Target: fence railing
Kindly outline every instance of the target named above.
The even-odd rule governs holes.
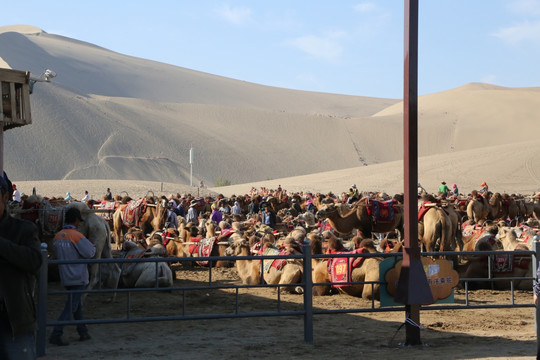
[[[38,317],[37,350],[38,356],[44,356],[46,347],[46,327],[57,325],[96,324],[106,324],[136,322],[191,320],[230,318],[292,316],[302,316],[304,320],[304,340],[308,343],[313,343],[313,316],[321,314],[397,311],[405,311],[405,306],[377,307],[374,298],[369,308],[335,309],[313,309],[312,286],[329,285],[333,283],[312,283],[312,259],[321,259],[351,257],[400,258],[401,253],[372,253],[312,255],[310,245],[305,245],[303,255],[239,256],[240,257],[228,256],[177,258],[178,257],[160,258],[156,257],[133,259],[120,258],[108,259],[73,260],[48,260],[46,244],[42,244],[42,255],[43,261],[38,284]],[[162,291],[164,288],[159,288],[157,282],[158,262],[183,263],[187,261],[208,261],[208,282],[200,286],[176,286],[165,288],[168,292],[185,292],[189,291],[219,289],[233,289],[235,294],[235,303],[234,312],[227,313],[186,315],[185,302],[183,302],[181,315],[133,317],[130,312],[130,294],[139,292]],[[48,286],[48,266],[72,263],[98,264],[101,273],[101,264],[112,263],[140,263],[143,262],[156,263],[156,282],[153,288],[129,288],[107,289],[102,288],[81,290],[50,290]],[[215,284],[212,278],[213,264],[218,261],[251,260],[273,260],[276,259],[301,260],[303,265],[302,281],[293,285],[303,288],[302,310],[282,310],[280,294],[282,288],[291,286],[276,284],[265,284],[263,278],[264,261],[260,261],[261,269],[261,282],[256,285],[234,285]],[[533,251],[510,251],[450,252],[422,253],[422,256],[470,256],[504,254],[516,256],[530,256],[532,260],[532,273],[526,277],[516,277],[494,278],[490,271],[490,260],[488,260],[488,278],[463,278],[459,280],[465,287],[465,301],[463,305],[435,305],[420,306],[421,310],[522,307],[534,307],[531,296],[531,304],[516,304],[514,300],[514,281],[534,280],[538,263],[538,252],[540,248],[535,242]],[[48,297],[52,295],[68,294],[77,292],[88,293],[126,293],[127,297],[125,317],[61,321],[47,319]],[[509,281],[511,285],[511,300],[509,304],[478,304],[474,305],[469,302],[469,293],[468,284],[475,281]],[[239,312],[239,289],[260,288],[277,288],[276,311]],[[385,284],[380,278],[379,281],[348,282],[343,284],[351,285],[360,284],[371,286]],[[537,334],[540,326],[537,321]]]

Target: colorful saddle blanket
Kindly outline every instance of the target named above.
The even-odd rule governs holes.
[[[147,204],[146,199],[140,199],[138,200],[131,200],[123,210],[123,224],[128,227],[135,226],[139,226],[140,217],[146,209]]]
[[[399,211],[397,207],[394,206],[393,200],[384,201],[372,200],[367,200],[368,205],[367,210],[368,214],[372,216],[374,221],[377,223],[389,223],[393,222],[394,218],[394,213]]]
[[[339,287],[352,286],[346,283],[351,282],[351,275],[354,268],[360,267],[363,262],[365,258],[363,257],[345,257],[341,258],[330,258],[327,266],[327,270],[330,275],[330,279],[333,287]],[[339,254],[354,254],[367,253],[368,249],[360,248],[350,252],[333,252]]]
[[[462,236],[465,237],[469,237],[474,234],[478,236],[484,232],[486,228],[477,225],[473,225],[467,224],[463,223],[465,224],[462,224]]]
[[[103,207],[104,210],[110,210],[107,212],[102,213],[102,217],[107,221],[112,221],[113,216],[113,212],[118,208],[119,204],[119,202],[115,201],[109,201],[105,203]]]
[[[266,259],[268,260],[263,260],[263,268],[264,272],[269,272],[272,266],[278,270],[281,270],[285,265],[287,261],[286,259]],[[266,248],[260,252],[260,255],[266,256],[285,255],[289,255],[289,253],[278,249],[276,248],[268,247]]]
[[[189,240],[194,244],[189,244],[189,253],[194,257],[209,257],[212,251],[214,243],[216,239],[215,237],[207,238],[193,237]],[[202,260],[204,261],[197,261],[197,265],[206,266],[209,264],[209,261]]]
[[[42,200],[40,207],[39,219],[43,235],[48,236],[53,236],[59,231],[63,228],[64,222],[64,216],[65,208],[61,206],[59,207],[53,207],[48,200]]]
[[[163,231],[162,233],[161,231],[162,243],[165,247],[170,241],[175,239],[177,235],[168,231]]]

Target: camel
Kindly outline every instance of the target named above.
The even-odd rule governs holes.
[[[443,209],[433,203],[423,205],[423,206],[434,205],[429,207],[425,213],[421,214],[422,210],[419,212],[418,231],[418,236],[426,252],[443,251],[455,251],[455,242],[453,249],[451,240],[452,228],[452,222],[450,218]]]
[[[278,284],[282,285],[287,284],[296,284],[300,283],[302,279],[303,267],[302,261],[298,259],[272,259],[263,261],[263,277],[267,284]],[[261,250],[262,254],[260,255],[290,255],[301,254],[293,245],[294,241],[293,239],[288,239],[285,243],[285,248],[281,249],[281,250],[269,244],[265,244]],[[303,293],[303,288],[300,286],[295,286],[293,287],[287,287],[287,290],[292,293]]]
[[[350,273],[350,282],[379,282],[379,265],[383,258],[370,257],[368,258],[357,258],[361,263],[359,267],[354,267]],[[357,284],[345,286],[339,286],[338,290],[342,293],[367,299],[379,299],[380,291],[380,285],[377,283],[372,284]],[[330,259],[321,259],[312,265],[312,277],[314,283],[327,283],[331,281],[331,275],[328,269],[328,262],[337,260],[340,258],[334,258]],[[313,237],[310,242],[314,254],[318,253],[322,254],[322,246],[320,238]],[[324,295],[329,293],[330,289],[330,285],[318,285],[313,288],[313,295]],[[365,252],[369,252],[376,251],[373,244],[363,243],[366,247],[360,249],[366,249]],[[337,249],[344,250],[330,240],[328,247],[330,251]],[[353,266],[354,261],[350,257],[349,266]]]
[[[122,265],[121,280],[123,285],[128,288],[149,288],[157,286],[160,287],[171,287],[173,283],[173,277],[172,272],[166,262],[127,262]],[[164,246],[160,244],[155,245],[147,250],[142,249],[135,243],[131,241],[125,241],[122,246],[126,253],[125,258],[136,258],[160,256],[167,256],[167,252]]]
[[[494,251],[503,249],[501,242],[497,240],[498,226],[493,224],[480,227],[477,225],[467,225],[465,223],[462,231],[463,245],[462,251],[475,251],[490,250]]]
[[[328,219],[334,230],[341,234],[349,234],[355,229],[359,229],[359,235],[363,238],[372,238],[372,232],[383,233],[389,232],[397,228],[403,234],[403,212],[394,206],[394,214],[392,221],[388,222],[379,221],[375,222],[373,218],[368,212],[369,205],[357,203],[348,213],[340,214],[339,207],[333,204],[324,207],[316,213],[317,218],[322,219]]]
[[[459,274],[459,278],[464,278],[487,279],[471,282],[469,282],[469,288],[472,290],[479,288],[493,288],[499,290],[507,290],[512,288],[511,281],[504,281],[498,280],[493,282],[488,281],[491,273],[492,278],[517,278],[532,277],[532,257],[529,255],[522,255],[503,254],[499,255],[477,255],[468,257],[467,261],[455,267]],[[513,288],[521,290],[530,290],[532,286],[532,280],[521,280],[515,279]],[[477,251],[492,251],[493,249],[489,242],[480,242]],[[511,266],[511,270],[504,270],[503,267],[509,267],[509,263]]]
[[[497,235],[497,239],[501,242],[505,250],[509,251],[518,250],[532,250],[532,245],[534,241],[539,241],[535,239],[537,239],[538,235],[538,229],[534,229],[529,227],[512,227],[500,226]]]
[[[484,197],[478,194],[476,190],[472,190],[471,199],[467,205],[467,214],[468,220],[470,224],[480,224],[486,220],[487,220],[489,212],[489,204],[488,200]]]
[[[269,284],[277,284],[285,286],[289,284],[286,289],[292,293],[303,293],[303,288],[293,285],[301,282],[302,274],[302,263],[295,259],[288,259],[264,260],[262,266],[260,260],[248,260],[236,259],[236,267],[243,284],[251,285],[260,284],[262,279]],[[227,256],[248,256],[252,255],[252,247],[248,241],[238,235],[227,250]],[[270,237],[265,237],[266,241],[259,251],[262,255],[267,256],[278,255],[279,251],[270,244]],[[259,240],[256,236],[252,236],[252,242],[258,242]],[[291,248],[287,252],[292,253]],[[261,280],[261,270],[263,276]]]
[[[495,220],[497,220],[502,219],[502,220],[506,219],[504,208],[504,203],[502,195],[497,192],[492,194],[488,193],[489,195],[488,201],[490,206],[489,207],[488,219]]]
[[[200,223],[205,229],[206,237],[199,236],[199,228],[192,223],[180,226],[179,236],[173,241],[167,243],[167,250],[169,254],[179,257],[194,257],[207,256],[211,257],[226,256],[225,252],[230,243],[228,238],[234,231],[223,232],[217,237],[216,230],[217,225],[213,222],[206,219]],[[230,261],[224,260],[219,260],[212,263],[212,267],[231,267]],[[208,261],[197,261],[198,264],[204,266],[209,265]]]
[[[518,217],[519,213],[519,207],[515,199],[511,196],[507,194],[503,194],[501,195],[502,199],[502,219],[515,219]]]
[[[313,283],[330,283],[330,276],[326,270],[327,265],[328,261],[326,259],[316,258],[312,258],[312,279]],[[323,248],[321,235],[312,231],[311,233],[306,236],[310,239],[310,243],[312,251],[312,254],[323,254]],[[313,286],[312,291],[313,296],[321,296],[330,294],[331,289],[331,285],[326,284],[324,285],[317,285]]]
[[[461,224],[460,217],[454,205],[450,203],[446,202],[441,203],[442,208],[446,211],[451,222],[450,245],[451,250],[461,251],[463,247],[463,243],[461,237],[461,230],[460,232]]]
[[[190,256],[189,254],[185,249],[183,242],[180,239],[177,233],[177,229],[168,228],[170,229],[166,229],[162,235],[165,235],[164,244],[166,248],[167,252],[170,256],[177,257],[181,258]]]
[[[290,207],[290,204],[286,202],[283,202],[279,200],[275,197],[273,196],[269,196],[267,199],[267,201],[274,212],[278,213],[279,210],[285,209]]]
[[[261,283],[261,267],[258,261],[248,260],[236,259],[235,263],[238,274],[241,280],[243,285],[256,285]],[[226,252],[228,256],[233,256],[237,257],[246,256],[251,256],[251,247],[248,240],[242,238],[238,238],[228,247]]]
[[[120,249],[123,241],[123,235],[126,233],[129,226],[125,224],[124,217],[126,206],[130,206],[134,207],[139,206],[141,213],[139,219],[135,219],[135,225],[141,228],[145,234],[149,234],[154,231],[161,230],[165,219],[164,212],[166,213],[167,205],[167,200],[163,196],[158,203],[154,205],[154,199],[152,196],[148,196],[143,199],[137,201],[131,200],[128,204],[121,206],[114,212],[113,216],[114,232],[117,249]]]

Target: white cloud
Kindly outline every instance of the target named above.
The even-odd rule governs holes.
[[[498,32],[493,34],[494,36],[499,38],[505,42],[511,44],[516,44],[522,42],[540,42],[540,21],[531,22],[527,21],[520,24],[513,26],[500,29]]]
[[[353,6],[353,8],[356,12],[365,13],[371,12],[376,9],[376,5],[374,3],[370,2],[362,2],[364,3],[360,3]]]
[[[321,59],[325,61],[334,62],[340,59],[343,52],[343,47],[338,40],[345,34],[342,32],[333,32],[323,36],[308,35],[296,38],[287,42],[289,44],[315,58]]]
[[[247,23],[251,21],[252,11],[250,8],[244,7],[232,7],[228,5],[223,5],[214,9],[216,13],[227,21],[236,25],[241,25]]]

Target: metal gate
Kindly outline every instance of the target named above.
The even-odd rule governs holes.
[[[314,309],[312,299],[312,286],[317,285],[328,285],[328,283],[313,283],[311,267],[313,258],[360,257],[401,257],[401,253],[375,253],[312,255],[310,246],[306,244],[302,255],[288,255],[226,257],[156,258],[80,260],[72,261],[48,260],[46,245],[42,243],[42,253],[43,261],[39,276],[38,291],[38,319],[37,350],[38,356],[44,356],[46,347],[46,328],[53,325],[98,324],[162,321],[193,320],[232,318],[288,316],[302,316],[304,320],[304,340],[308,343],[313,343],[313,316],[322,314],[343,313],[354,313],[400,311],[405,312],[405,306],[377,307],[375,300],[371,300],[371,306],[366,308],[340,309]],[[165,290],[157,287],[157,264],[164,261],[172,263],[191,261],[209,261],[208,274],[208,284],[199,286],[187,286],[164,288],[168,291],[175,292],[182,292],[183,297],[186,291],[220,289],[233,289],[235,294],[235,308],[233,312],[226,313],[187,315],[184,301],[181,315],[167,316],[133,317],[130,312],[130,294],[140,292],[155,292]],[[284,285],[266,284],[262,280],[260,285],[215,285],[212,280],[213,263],[217,261],[237,259],[248,260],[298,259],[303,261],[303,278],[301,282],[295,285],[303,288],[303,303],[302,310],[282,310],[280,292]],[[78,290],[51,290],[48,286],[48,266],[71,263],[101,264],[108,263],[136,263],[138,262],[150,262],[156,264],[156,283],[154,287],[148,288],[133,288]],[[534,280],[538,263],[537,253],[540,248],[535,242],[533,251],[514,251],[422,253],[422,256],[475,255],[483,255],[506,254],[510,256],[526,256],[531,257],[533,263],[531,276],[523,277],[494,278],[488,268],[488,278],[464,278],[460,279],[465,290],[465,301],[463,305],[447,304],[437,304],[421,306],[420,310],[466,309],[481,308],[535,307],[533,303],[527,304],[515,304],[514,299],[514,281],[525,280]],[[47,319],[48,296],[53,295],[76,293],[74,292],[93,293],[127,293],[125,317],[119,318],[110,318],[61,321]],[[510,304],[470,304],[469,299],[469,283],[475,281],[511,281],[511,291]],[[256,287],[277,288],[276,311],[252,312],[239,312],[239,290]],[[383,280],[362,282],[347,282],[348,285],[359,284],[370,286],[377,284],[386,284]],[[263,261],[261,261],[261,278],[263,275]]]

